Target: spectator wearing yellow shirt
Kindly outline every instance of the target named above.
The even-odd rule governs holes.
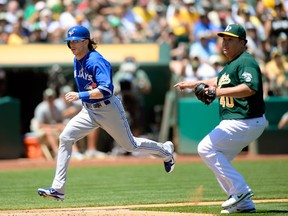
[[[21,24],[21,19],[19,20],[13,24],[13,26],[12,33],[9,35],[7,43],[9,44],[7,45],[16,45],[25,44],[29,42],[29,37],[25,34],[23,34],[23,30],[24,30]]]
[[[270,82],[270,90],[272,91],[272,95],[285,95],[287,94],[287,90],[288,84],[287,85],[288,68],[288,64],[287,60],[283,57],[281,52],[276,48],[274,48],[271,53],[271,60],[266,63],[265,65],[265,69],[267,73],[268,78]]]
[[[176,4],[174,7],[174,12],[170,19],[169,17],[168,20],[168,24],[173,33],[177,38],[177,41],[182,42],[189,42],[192,30],[193,30],[193,23],[195,23],[199,18],[199,14],[196,9],[194,5],[196,1],[190,0],[184,0],[182,4]]]

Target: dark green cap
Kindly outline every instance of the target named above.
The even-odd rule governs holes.
[[[223,37],[225,35],[233,37],[236,37],[241,39],[246,40],[246,32],[245,30],[241,25],[237,24],[230,24],[225,28],[226,29],[222,32],[217,33],[218,36]]]

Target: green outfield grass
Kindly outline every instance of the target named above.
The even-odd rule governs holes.
[[[212,206],[191,206],[171,207],[165,207],[141,208],[137,208],[134,210],[159,211],[172,212],[193,213],[202,213],[217,215],[221,215],[220,212],[220,207],[215,205],[210,205]],[[286,203],[276,203],[272,202],[270,203],[266,203],[256,204],[257,212],[258,213],[253,213],[231,214],[234,215],[256,216],[258,216],[256,215],[267,216],[287,216],[288,214],[288,204]]]
[[[37,194],[37,187],[50,187],[53,178],[55,169],[48,168],[16,171],[0,171],[0,210],[28,209],[45,208],[87,207],[140,204],[167,203],[173,203],[197,201],[223,201],[227,198],[220,188],[211,171],[202,163],[190,163],[176,164],[176,168],[172,174],[166,174],[163,167],[162,163],[150,165],[135,165],[96,167],[70,167],[68,174],[67,188],[65,196],[65,201],[59,202],[49,199],[40,198]],[[234,162],[235,167],[242,173],[253,190],[255,194],[254,199],[267,199],[288,198],[288,160],[272,160],[270,161],[238,161]],[[176,207],[170,208],[170,211],[176,210],[186,212],[201,212],[218,213],[220,209],[219,206],[205,206],[191,207]],[[287,210],[286,215],[288,214],[288,203],[277,204],[271,204],[274,211],[280,211]],[[265,206],[270,206],[267,204],[257,204],[257,211],[265,211]]]

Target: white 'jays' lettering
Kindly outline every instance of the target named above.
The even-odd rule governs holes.
[[[79,73],[78,76],[80,78],[82,78],[89,81],[92,81],[92,78],[93,76],[89,74],[83,73]]]

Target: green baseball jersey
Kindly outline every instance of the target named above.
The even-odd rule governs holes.
[[[218,88],[223,88],[232,87],[236,86],[240,84],[245,84],[252,89],[257,92],[253,95],[248,97],[242,98],[238,98],[223,96],[219,98],[219,105],[220,119],[224,120],[227,119],[243,119],[261,117],[265,112],[265,105],[263,97],[263,89],[261,72],[258,64],[254,58],[247,52],[243,52],[243,53],[231,61],[227,63],[221,72],[219,73],[217,81]]]

